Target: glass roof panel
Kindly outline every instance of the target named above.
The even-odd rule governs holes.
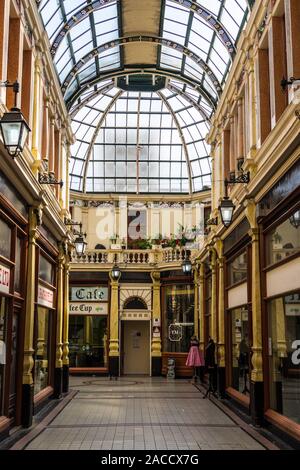
[[[201,190],[210,186],[211,176],[210,148],[204,140],[209,130],[209,122],[231,66],[235,51],[236,42],[248,16],[248,0],[161,0],[161,17],[159,34],[163,43],[157,49],[157,60],[155,64],[147,63],[148,68],[158,69],[160,76],[166,77],[166,87],[157,92],[124,91],[117,87],[116,74],[128,73],[126,66],[126,46],[114,42],[123,36],[122,27],[125,13],[120,0],[40,0],[39,8],[49,39],[53,59],[72,120],[72,128],[77,140],[73,146],[70,170],[71,189],[76,191],[97,192],[188,192]],[[106,50],[99,53],[98,48],[110,42]]]

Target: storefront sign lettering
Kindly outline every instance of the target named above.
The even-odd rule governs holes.
[[[38,288],[38,304],[49,308],[53,308],[54,294],[54,292],[49,289],[48,289],[41,285],[39,285]]]
[[[295,349],[295,351],[293,352],[291,360],[294,365],[300,365],[300,340],[294,340],[292,344],[292,349]]]
[[[71,302],[69,305],[69,313],[72,315],[107,315],[108,313],[108,304],[106,303],[82,302],[84,303],[75,302]]]
[[[5,293],[9,293],[10,279],[10,269],[9,269],[2,265],[0,265],[0,292]]]
[[[182,326],[179,324],[170,324],[169,327],[169,340],[172,341],[180,341],[182,338]]]
[[[71,290],[71,300],[74,301],[90,301],[88,302],[95,301],[107,301],[108,299],[108,288],[106,287],[72,287]]]

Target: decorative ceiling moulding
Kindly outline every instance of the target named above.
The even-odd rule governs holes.
[[[204,7],[197,3],[189,0],[170,0],[174,3],[176,3],[192,11],[209,25],[216,33],[227,50],[232,60],[233,59],[236,51],[234,43],[230,35],[222,24],[214,14]],[[53,58],[54,58],[59,46],[65,37],[70,31],[71,29],[83,20],[91,13],[105,7],[109,4],[114,3],[120,4],[119,0],[95,0],[73,14],[71,18],[64,24],[59,32],[56,36],[51,47],[50,52]]]
[[[137,67],[130,68],[115,71],[111,71],[101,74],[90,81],[81,85],[80,88],[76,89],[73,94],[66,99],[66,106],[72,111],[72,107],[77,99],[79,99],[81,94],[85,92],[90,88],[91,89],[100,82],[110,79],[115,79],[124,75],[147,74],[162,76],[176,80],[190,86],[206,100],[212,108],[212,110],[216,110],[217,102],[203,87],[200,81],[191,78],[181,73],[167,69],[161,68],[157,69],[155,65],[149,65],[151,66]]]
[[[86,64],[91,60],[107,50],[120,46],[125,46],[134,43],[153,43],[173,49],[187,56],[201,68],[206,73],[217,93],[220,97],[222,91],[222,87],[217,77],[213,72],[209,65],[200,57],[188,48],[178,43],[161,37],[144,35],[132,35],[134,36],[125,37],[113,40],[96,47],[77,62],[67,76],[62,85],[62,93],[65,95],[68,88],[72,81],[83,67]]]

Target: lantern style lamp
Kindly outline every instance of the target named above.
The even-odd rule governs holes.
[[[297,229],[300,227],[300,210],[297,210],[289,219],[289,220],[292,226]]]
[[[118,280],[121,274],[120,270],[117,264],[115,264],[112,269],[111,274],[112,279],[116,281]]]
[[[0,127],[4,145],[10,156],[15,157],[23,151],[30,129],[21,111],[16,105],[17,98],[17,94],[19,91],[19,83],[15,81],[12,85],[6,82],[2,86],[8,87],[12,87],[15,94],[15,105],[10,111],[5,113],[0,120]]]
[[[74,242],[77,255],[80,256],[84,255],[87,246],[87,242],[85,241],[84,234],[80,233],[76,238]]]
[[[221,201],[221,202],[218,209],[219,209],[220,214],[222,222],[225,227],[229,227],[232,223],[233,215],[235,207],[233,203],[229,197],[225,196]]]
[[[182,265],[182,269],[183,273],[187,275],[191,273],[192,269],[192,265],[190,260],[187,259],[183,261]]]

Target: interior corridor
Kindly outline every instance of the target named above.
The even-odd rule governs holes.
[[[74,397],[54,419],[41,429],[40,433],[33,440],[29,433],[23,442],[23,448],[34,450],[89,450],[111,450],[153,449],[162,450],[210,450],[233,449],[263,450],[268,442],[252,430],[252,437],[245,431],[238,421],[234,421],[209,399],[203,399],[203,394],[192,384],[185,380],[168,381],[162,378],[134,377],[124,377],[116,381],[97,377],[71,377],[71,387],[75,393]],[[255,439],[256,435],[260,442]]]

